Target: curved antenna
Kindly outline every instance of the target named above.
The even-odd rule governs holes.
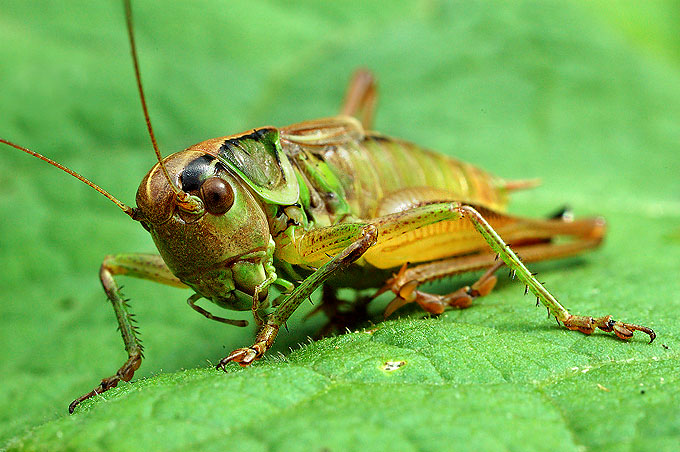
[[[0,138],[0,142],[27,153],[44,161],[66,172],[94,189],[114,203],[125,213],[135,220],[138,221],[135,209],[123,203],[106,191],[83,176],[43,155],[4,139]]]
[[[164,175],[173,191],[181,203],[191,203],[189,195],[174,184],[165,166],[153,131],[142,84],[137,53],[133,28],[132,8],[130,0],[125,0],[124,2],[127,27],[137,86],[148,131],[159,164]]]

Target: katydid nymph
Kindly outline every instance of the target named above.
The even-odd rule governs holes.
[[[370,130],[378,93],[373,76],[365,69],[355,72],[338,116],[281,127],[259,127],[242,133],[208,140],[163,158],[156,143],[144,96],[133,33],[131,5],[126,1],[127,25],[139,95],[157,161],[139,185],[135,207],[128,206],[82,176],[45,157],[5,139],[0,141],[63,169],[103,194],[150,233],[160,254],[119,254],[105,257],[99,275],[120,327],[128,358],[115,374],[102,380],[92,391],[76,399],[68,408],[71,412],[84,400],[131,379],[142,362],[142,346],[127,303],[120,293],[118,276],[131,276],[194,290],[188,305],[209,319],[241,327],[247,322],[218,316],[196,303],[204,298],[227,310],[250,311],[259,330],[254,341],[220,359],[218,369],[234,362],[246,367],[266,353],[291,314],[318,288],[324,288],[323,304],[333,304],[337,288],[369,289],[394,295],[385,312],[386,317],[408,303],[415,303],[431,314],[441,314],[445,309],[469,307],[476,298],[488,294],[496,284],[495,272],[505,266],[563,327],[591,335],[597,328],[628,341],[636,330],[655,338],[655,333],[647,327],[615,320],[610,316],[571,315],[524,265],[530,262],[571,256],[597,247],[604,237],[605,225],[601,218],[574,219],[563,214],[549,219],[520,218],[505,213],[510,192],[535,185],[532,181],[507,181],[471,165]],[[478,281],[444,295],[430,294],[419,286],[447,276],[474,271],[484,271]],[[273,299],[271,288],[275,287],[282,294]]]

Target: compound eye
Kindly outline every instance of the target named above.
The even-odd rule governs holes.
[[[228,211],[233,204],[234,200],[234,194],[231,186],[219,177],[211,177],[203,182],[200,189],[200,196],[204,203],[206,211],[214,215],[221,215]]]

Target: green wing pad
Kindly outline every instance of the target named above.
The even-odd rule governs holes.
[[[218,151],[218,158],[229,168],[235,172],[259,195],[267,201],[277,204],[288,205],[296,203],[299,197],[299,185],[292,166],[280,145],[278,129],[271,127],[255,129],[252,133],[237,137],[226,139]]]

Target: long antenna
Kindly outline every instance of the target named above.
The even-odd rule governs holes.
[[[25,152],[46,162],[66,172],[94,189],[117,205],[121,210],[132,218],[136,220],[136,210],[133,208],[123,203],[106,191],[83,176],[43,155],[4,139],[0,138],[0,142]]]
[[[177,187],[173,182],[164,163],[153,131],[142,84],[136,47],[133,26],[132,8],[130,0],[125,0],[124,2],[127,27],[136,80],[141,103],[149,135],[161,169],[170,186],[181,203],[187,203],[192,204],[188,194]]]

